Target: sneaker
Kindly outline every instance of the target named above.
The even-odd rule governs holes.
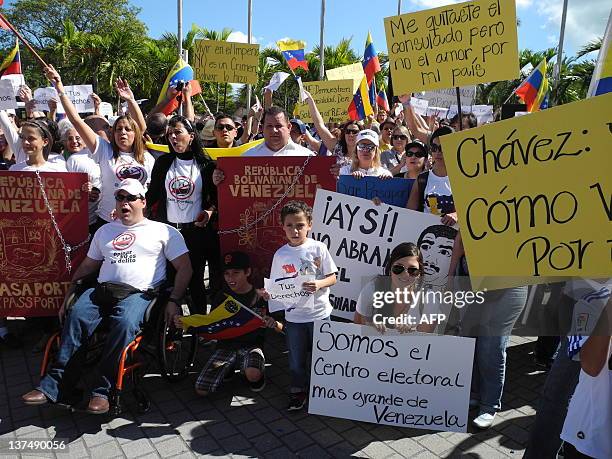
[[[495,417],[495,413],[482,412],[472,421],[474,426],[480,429],[487,429],[491,427],[494,421]]]
[[[9,348],[12,349],[17,349],[23,347],[23,343],[20,338],[9,332],[4,337],[0,337],[0,345],[4,345]]]
[[[249,382],[249,384],[251,391],[256,392],[260,392],[265,388],[266,384],[266,379],[264,374],[260,379],[260,380],[253,382]]]
[[[297,393],[291,393],[289,397],[289,402],[288,411],[297,411],[301,410],[305,406],[307,397],[305,392],[301,392]]]

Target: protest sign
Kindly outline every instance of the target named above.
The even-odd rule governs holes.
[[[332,69],[326,70],[326,74],[327,80],[343,80],[348,79],[352,80],[353,84],[352,89],[352,94],[355,94],[364,76],[363,66],[360,62]]]
[[[453,196],[463,230],[462,234],[471,277],[498,276],[498,287],[521,285],[517,276],[531,276],[531,284],[544,281],[543,276],[610,277],[611,224],[612,213],[610,201],[612,160],[609,150],[612,133],[609,114],[612,98],[611,94],[560,106],[540,112],[441,137],[447,169],[453,188]]]
[[[93,92],[92,85],[73,85],[71,86],[65,86],[64,91],[67,96],[72,102],[78,113],[94,113],[94,107],[93,100],[89,97]],[[58,107],[62,105],[58,103]]]
[[[113,116],[113,108],[111,104],[107,102],[101,102],[100,105],[100,115],[105,117],[108,118],[112,116]]]
[[[277,249],[287,242],[280,220],[280,212],[284,204],[291,200],[299,200],[313,206],[316,191],[322,188],[330,190],[335,188],[335,179],[330,173],[330,169],[336,160],[332,157],[285,157],[250,157],[246,158],[222,157],[218,158],[218,168],[224,172],[226,178],[218,187],[219,215],[219,230],[222,253],[237,250],[246,252],[250,255],[256,279],[260,280],[269,273],[273,256]],[[296,176],[300,177],[293,187],[292,185]],[[301,171],[308,158],[305,170]],[[238,230],[233,232],[225,231]]]
[[[410,98],[410,103],[413,108],[415,113],[422,116],[426,116],[429,103],[427,100],[415,98],[415,97]]]
[[[16,100],[13,86],[10,80],[0,79],[0,109],[4,110],[9,109],[13,109],[17,108],[17,102]]]
[[[331,81],[326,81],[304,82],[303,85],[306,90],[310,92],[325,123],[326,122],[344,122],[348,117],[348,107],[353,99],[352,84],[352,80],[335,80]],[[303,121],[309,123],[313,122],[307,103],[297,103],[294,111],[294,115]]]
[[[405,208],[410,194],[414,179],[395,178],[382,180],[377,177],[365,177],[357,179],[350,175],[341,175],[336,186],[336,192],[370,200],[377,196],[384,203]]]
[[[429,106],[448,108],[452,105],[457,103],[457,99],[456,88],[449,88],[432,91],[427,91],[422,94],[415,95],[421,99],[429,100]],[[475,86],[460,87],[460,99],[462,106],[471,106],[475,98],[476,90]]]
[[[476,118],[479,126],[480,125],[493,121],[493,106],[489,105],[468,105],[464,106],[462,105],[461,109],[463,114],[472,113]],[[451,106],[446,115],[448,119],[452,119],[458,112],[458,108],[456,104]]]
[[[424,283],[428,288],[438,289],[446,285],[451,253],[457,231],[441,224],[438,216],[387,205],[376,206],[369,200],[323,190],[318,190],[313,211],[313,226],[310,237],[326,244],[338,268],[338,282],[331,288],[330,300],[334,308],[333,315],[349,319],[353,318],[359,293],[364,284],[374,276],[384,273],[384,267],[393,248],[403,242],[411,242],[420,245],[425,266]],[[430,242],[426,247],[422,242],[426,240]]]
[[[329,321],[316,321],[314,327],[309,404],[309,413],[394,426],[443,431],[466,432],[467,428],[471,379],[475,340],[471,338],[427,335],[401,335],[393,331],[387,331],[383,336],[372,327]]]
[[[446,115],[448,111],[448,109],[442,108],[441,107],[429,106],[427,109],[426,115],[429,116],[435,116],[441,119],[446,118]]]
[[[57,108],[57,113],[65,113],[62,105],[59,101],[59,96],[58,98],[57,91],[52,87],[47,87],[43,88],[38,88],[34,90],[33,97],[35,104],[34,111],[49,111],[48,103],[49,99],[54,98],[58,101]]]
[[[256,84],[258,80],[257,76],[259,55],[259,45],[224,41],[202,40],[195,40],[194,50],[190,55],[192,61],[192,65],[196,79],[202,81],[209,81],[221,83],[233,83]]]
[[[289,307],[293,309],[295,307],[312,309],[314,306],[314,295],[303,290],[302,285],[306,282],[311,282],[315,280],[315,275],[300,275],[294,277],[278,279],[264,279],[264,286],[271,299],[268,300],[269,312],[274,312],[285,309]]]
[[[13,316],[25,317],[36,316],[55,316],[60,308],[71,279],[65,263],[65,252],[51,221],[36,175],[32,172],[0,172],[0,317]],[[40,173],[49,203],[64,239],[69,245],[77,245],[88,238],[88,212],[87,173]],[[87,245],[71,253],[72,275],[86,254]]]
[[[519,74],[515,0],[475,0],[388,18],[384,19],[391,74],[395,93],[404,94],[417,91],[449,88],[517,78]]]

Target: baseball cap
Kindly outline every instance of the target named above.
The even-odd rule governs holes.
[[[245,270],[251,267],[249,257],[246,253],[238,251],[230,252],[224,255],[223,262],[223,269],[241,269]]]
[[[380,124],[380,129],[382,130],[385,124],[392,124],[395,128],[396,123],[395,119],[391,118],[393,117],[388,117],[381,123]]]
[[[300,130],[301,134],[305,134],[307,127],[300,119],[291,119],[290,122],[291,124],[295,124]]]
[[[408,148],[416,147],[420,149],[426,154],[428,153],[428,149],[426,145],[421,141],[417,139],[415,139],[407,144],[405,148],[407,152]]]
[[[131,178],[127,178],[122,181],[119,186],[115,193],[116,196],[119,191],[123,190],[134,196],[140,196],[145,197],[146,193],[145,189],[142,184],[138,180]]]
[[[362,141],[363,140],[368,140],[378,146],[379,144],[379,137],[377,133],[370,129],[367,129],[360,131],[358,135],[357,136],[356,143],[358,143]]]

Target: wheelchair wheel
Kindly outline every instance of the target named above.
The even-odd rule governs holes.
[[[161,373],[163,377],[172,382],[180,380],[186,377],[193,365],[197,348],[197,335],[189,331],[185,331],[175,328],[173,324],[168,324],[165,319],[163,312],[159,321],[159,330],[158,357]]]

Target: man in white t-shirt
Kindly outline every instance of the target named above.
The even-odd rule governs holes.
[[[109,332],[98,368],[100,376],[92,392],[87,411],[93,414],[103,414],[109,410],[108,396],[115,377],[120,354],[138,333],[146,310],[156,290],[166,278],[166,261],[169,260],[177,271],[167,307],[167,315],[174,315],[192,275],[192,270],[187,249],[182,236],[176,229],[164,224],[146,219],[143,212],[146,207],[145,189],[137,179],[124,179],[115,193],[117,219],[101,227],[95,234],[86,257],[75,273],[67,297],[73,292],[75,281],[99,271],[97,288],[85,291],[76,302],[65,322],[56,361],[37,388],[21,397],[27,405],[43,404],[49,401],[56,402],[62,397],[62,380],[67,365],[74,354],[91,335],[104,318],[109,321]],[[60,311],[60,320],[64,314],[64,305]]]

